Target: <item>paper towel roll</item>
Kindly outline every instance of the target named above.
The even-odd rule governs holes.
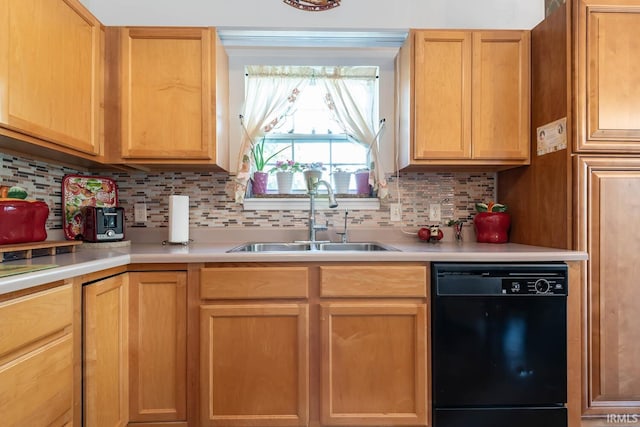
[[[169,202],[169,236],[168,241],[171,243],[187,243],[189,240],[189,196],[171,195]]]

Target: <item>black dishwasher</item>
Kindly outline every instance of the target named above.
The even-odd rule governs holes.
[[[567,371],[566,323],[567,269],[565,263],[432,263],[432,390],[434,427],[566,427]]]

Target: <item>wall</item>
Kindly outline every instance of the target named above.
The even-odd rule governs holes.
[[[190,195],[190,227],[306,227],[308,211],[243,211],[242,206],[233,203],[232,179],[226,173],[198,173],[194,172],[160,173],[114,173],[104,172],[96,175],[113,177],[118,185],[120,205],[126,209],[128,227],[133,225],[133,203],[145,201],[149,212],[148,221],[142,225],[148,228],[167,228],[168,210],[168,196],[172,194]],[[466,219],[468,225],[473,215],[475,202],[491,200],[495,197],[495,173],[421,173],[400,173],[399,182],[394,177],[390,181],[393,202],[397,200],[398,188],[401,199],[404,224],[408,229],[432,223],[426,219],[430,203],[441,203],[443,219]],[[0,154],[2,164],[0,179],[2,185],[19,185],[27,190],[30,197],[44,201],[50,206],[51,212],[47,225],[48,230],[62,229],[61,198],[61,182],[65,174],[81,173],[72,169],[4,154]],[[379,211],[349,211],[350,227],[396,227],[400,224],[390,222],[388,205],[383,205]],[[343,211],[338,209],[319,212],[318,219],[323,222],[325,218],[332,223],[341,224]]]
[[[550,16],[553,11],[566,2],[566,0],[545,0],[545,16]]]
[[[531,29],[544,18],[544,0],[342,0],[339,7],[325,12],[303,12],[285,4],[280,0],[179,0],[80,0],[106,25],[179,25],[303,29],[317,28],[328,29],[453,28],[500,28]]]

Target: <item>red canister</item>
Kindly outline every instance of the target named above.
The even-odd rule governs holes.
[[[47,237],[45,224],[49,214],[49,209],[46,203],[39,201],[11,200],[2,200],[0,203],[0,245],[45,241]]]

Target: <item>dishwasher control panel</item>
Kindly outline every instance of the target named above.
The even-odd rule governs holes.
[[[502,294],[509,295],[527,295],[535,294],[566,295],[566,278],[548,277],[546,278],[502,278]]]
[[[496,263],[492,264],[476,263],[432,263],[432,279],[434,295],[441,296],[478,295],[513,296],[568,296],[568,273],[566,264],[562,263]]]

